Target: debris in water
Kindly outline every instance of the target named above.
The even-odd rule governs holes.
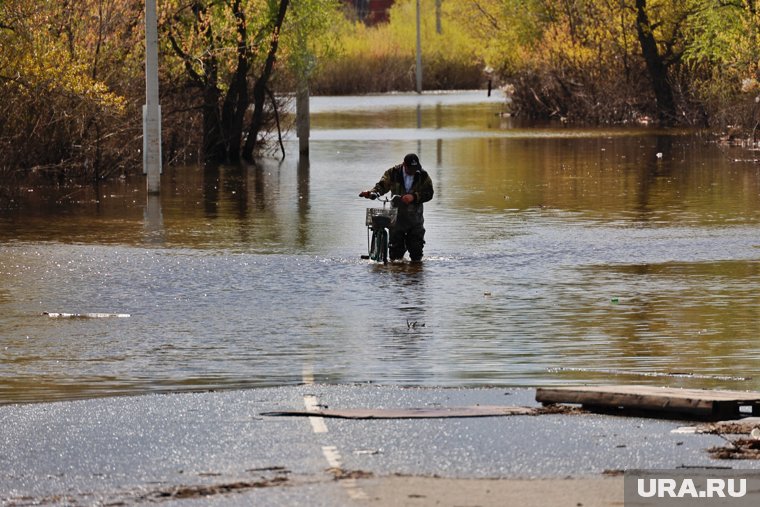
[[[422,323],[418,323],[417,321],[411,322],[407,319],[407,323],[408,329],[411,329],[419,327],[424,327],[426,326],[424,322]]]
[[[752,377],[746,377],[699,374],[691,372],[654,372],[607,369],[576,368],[556,367],[551,367],[546,370],[551,373],[568,372],[595,373],[610,375],[623,375],[653,377],[664,377],[685,378],[702,379],[731,381],[745,381],[752,380]]]
[[[121,313],[67,313],[47,312],[43,312],[43,314],[51,318],[126,318],[131,317],[131,314]]]

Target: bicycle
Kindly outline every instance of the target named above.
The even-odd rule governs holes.
[[[363,259],[367,259],[388,264],[389,233],[388,229],[395,224],[397,216],[398,210],[395,206],[386,207],[388,203],[395,203],[400,196],[393,195],[389,198],[382,198],[376,193],[372,193],[370,199],[376,199],[383,203],[383,208],[366,208],[365,226],[367,226],[368,246],[368,254],[360,256]]]

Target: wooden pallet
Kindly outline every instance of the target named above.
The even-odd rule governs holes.
[[[736,419],[748,414],[740,413],[740,408],[749,406],[753,415],[760,416],[760,393],[739,391],[688,389],[633,385],[626,386],[613,385],[607,386],[556,387],[552,388],[537,388],[536,400],[544,404],[568,403],[581,404],[584,408],[611,411],[617,410],[640,411],[650,415],[673,416],[691,416],[702,419]]]

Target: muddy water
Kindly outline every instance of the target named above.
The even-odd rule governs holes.
[[[760,167],[753,153],[710,143],[709,137],[648,129],[575,129],[558,126],[523,126],[499,115],[501,100],[461,94],[314,99],[310,162],[298,161],[295,139],[286,140],[286,160],[268,159],[255,167],[206,170],[193,166],[165,171],[160,198],[147,198],[140,177],[92,188],[27,189],[19,209],[0,212],[0,403],[163,391],[232,388],[299,383],[310,379],[330,383],[365,382],[428,386],[527,385],[616,382],[760,390]],[[363,214],[368,202],[356,196],[406,153],[416,151],[435,183],[436,197],[426,205],[427,244],[424,264],[377,265],[359,258],[368,246]],[[130,314],[121,318],[49,318],[44,312]]]

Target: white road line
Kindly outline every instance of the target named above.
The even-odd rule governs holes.
[[[356,479],[352,478],[345,478],[340,481],[342,486],[351,499],[356,500],[365,500],[369,498],[364,490],[360,488]],[[336,446],[323,446],[322,449],[323,454],[331,468],[342,470],[342,458]]]
[[[323,446],[322,451],[328,463],[331,468],[342,468],[342,459],[338,450],[336,446]]]
[[[318,416],[309,416],[309,420],[313,429],[314,433],[327,433],[328,430],[323,418]],[[304,402],[305,408],[309,411],[314,411],[319,409],[318,404],[318,400],[315,396],[311,395],[304,395]]]
[[[352,478],[345,478],[340,481],[341,485],[352,500],[368,500],[369,498],[364,490],[360,488],[356,479]],[[342,458],[336,446],[322,446],[322,452],[330,468],[342,470]],[[323,417],[317,416],[308,416],[314,433],[327,433],[328,430]],[[313,395],[304,395],[304,406],[309,411],[315,411],[319,410],[319,401],[317,397]],[[303,377],[304,383],[309,385],[313,384],[313,374],[310,368],[305,367],[303,371]]]

